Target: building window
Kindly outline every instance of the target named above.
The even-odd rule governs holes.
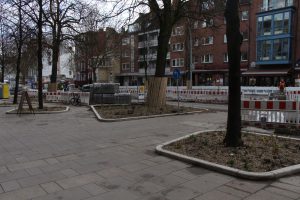
[[[247,41],[249,37],[248,32],[249,31],[245,31],[241,32],[243,39],[243,41]]]
[[[193,63],[196,64],[199,62],[199,57],[197,56],[193,56]]]
[[[199,38],[195,37],[197,38],[194,38],[194,46],[198,46],[199,44]]]
[[[284,34],[289,33],[289,23],[290,13],[288,12],[284,12],[286,13],[278,13],[274,15],[274,35],[280,34]]]
[[[173,52],[178,51],[183,51],[184,47],[183,43],[175,43],[177,44],[172,44],[172,48]]]
[[[200,62],[205,63],[213,63],[213,55],[211,54],[206,54],[202,56],[202,61]]]
[[[263,2],[262,11],[266,11],[276,9],[282,8],[290,6],[294,5],[293,4],[293,0],[263,0]]]
[[[223,58],[224,56],[224,62],[227,63],[228,61],[228,53],[224,53]]]
[[[130,41],[130,38],[123,38],[122,41],[122,45],[129,45]]]
[[[122,70],[129,70],[130,68],[130,64],[128,63],[123,63],[122,66]]]
[[[127,51],[123,51],[122,53],[122,57],[129,57],[129,53]]]
[[[249,19],[249,12],[247,11],[242,11],[241,14],[241,20],[244,21]]]
[[[257,47],[258,49],[257,50],[258,60],[261,61],[267,61],[271,60],[271,55],[272,51],[271,53],[272,41],[270,40],[265,40],[263,41],[259,41]]]
[[[201,10],[203,11],[207,11],[213,9],[214,7],[214,0],[207,0],[203,2],[201,6]]]
[[[241,61],[248,61],[248,53],[246,52],[241,52]]]
[[[202,23],[201,27],[204,28],[213,26],[213,19],[205,19]]]
[[[228,35],[224,34],[224,43],[227,43],[227,36]]]
[[[264,16],[263,27],[263,35],[271,35],[271,31],[272,17],[271,15],[267,15],[269,16]]]
[[[173,28],[172,35],[174,36],[179,35],[183,35],[184,33],[184,27],[182,26],[177,27]]]
[[[287,60],[288,58],[288,54],[289,42],[287,38],[283,39],[275,39],[273,42],[273,60]]]
[[[209,45],[213,44],[213,36],[209,36],[207,37],[203,37],[202,40],[202,45]]]
[[[197,29],[199,26],[199,21],[194,21],[193,26],[194,29]]]
[[[173,59],[172,62],[172,67],[183,67],[184,65],[184,59],[182,58],[176,58],[178,59]]]

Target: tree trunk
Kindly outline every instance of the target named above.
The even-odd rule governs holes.
[[[167,55],[169,47],[169,40],[171,35],[172,29],[172,25],[166,24],[161,24],[160,27],[160,32],[158,38],[158,44],[157,55],[156,66],[155,77],[164,77],[165,75],[165,70],[167,58]]]
[[[4,78],[5,66],[5,55],[4,50],[5,52],[4,47],[4,38],[2,32],[3,34],[2,28],[1,26],[1,44],[2,42],[1,47],[1,57],[2,55],[1,60],[1,77],[0,82],[4,82]]]
[[[149,77],[148,82],[148,87],[147,102],[150,110],[157,110],[164,109],[166,104],[166,93],[167,81],[167,77]]]
[[[5,66],[5,51],[4,44],[5,46],[4,41],[4,34],[3,27],[1,24],[1,57],[2,55],[1,60],[1,77],[0,82],[4,82],[4,78]]]
[[[161,23],[160,26],[160,31],[158,39],[158,46],[157,55],[156,66],[155,77],[153,78],[149,77],[148,92],[147,97],[148,95],[148,105],[149,109],[153,109],[155,110],[164,108],[166,104],[166,93],[167,81],[167,77],[165,77],[165,70],[167,58],[167,55],[169,47],[169,40],[171,35],[172,29],[172,25],[169,23]]]
[[[4,78],[5,68],[5,62],[3,57],[1,60],[1,78],[0,82],[4,82]],[[2,52],[3,54],[3,49]]]
[[[42,0],[39,0],[38,2],[39,6],[39,10],[38,27],[38,48],[37,52],[38,58],[38,99],[39,109],[43,109],[43,91],[42,74],[43,67],[42,58],[42,33],[43,35],[42,28],[43,24],[42,13],[42,7],[43,3]]]
[[[96,69],[95,67],[92,68],[93,74],[93,83],[96,83],[97,82]]]
[[[226,19],[227,23],[226,24],[227,44],[229,60],[229,90],[228,109],[227,128],[227,132],[224,141],[227,146],[234,147],[243,145],[243,142],[241,138],[241,113],[240,109],[241,107],[241,103],[240,74],[240,67],[241,53],[240,48],[242,41],[242,36],[240,32],[239,6],[239,0],[227,0],[225,14]]]
[[[58,66],[59,50],[59,45],[55,38],[53,43],[52,52],[53,56],[52,54],[52,70],[51,79],[51,83],[56,83],[57,81],[57,70]]]
[[[22,54],[23,38],[22,21],[23,19],[21,11],[21,0],[19,2],[18,8],[19,26],[18,28],[19,36],[17,43],[18,43],[18,48],[17,53],[18,51],[17,59],[16,70],[16,74],[15,87],[13,103],[16,104],[17,104],[18,100],[19,82],[20,76],[20,72],[21,58]]]

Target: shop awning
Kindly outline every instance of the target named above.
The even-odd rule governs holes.
[[[291,70],[291,68],[277,69],[261,69],[255,68],[251,68],[245,72],[242,73],[243,76],[277,76],[275,75],[280,76],[280,75],[284,76],[288,75]]]

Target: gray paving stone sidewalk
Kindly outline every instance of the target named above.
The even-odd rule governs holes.
[[[159,144],[195,131],[211,129],[220,129],[225,127],[226,112],[205,113],[193,115],[158,118],[112,123],[102,123],[96,120],[93,113],[86,107],[71,107],[70,112],[48,115],[24,115],[20,117],[13,115],[6,115],[5,111],[10,108],[0,108],[0,200],[6,200],[11,199],[16,200],[31,199],[36,200],[59,199],[77,200],[82,199],[97,200],[228,200],[244,199],[249,200],[300,200],[300,174],[275,181],[263,182],[254,182],[238,179],[157,155],[154,152],[155,146]]]

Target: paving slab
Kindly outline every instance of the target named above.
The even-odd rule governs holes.
[[[55,182],[63,188],[66,189],[79,186],[86,185],[86,184],[96,182],[102,180],[103,178],[94,173],[90,173],[92,174],[88,174],[76,176],[60,180],[59,180]]]
[[[239,197],[223,192],[219,191],[210,191],[212,192],[208,192],[193,199],[198,200],[216,200],[220,199],[225,200],[239,200],[243,198]]]
[[[219,112],[181,116],[177,116],[120,122],[112,124],[98,122],[87,107],[71,107],[69,112],[57,114],[33,116],[29,115],[19,117],[14,115],[5,115],[6,108],[0,108],[0,184],[6,184],[6,191],[0,187],[0,199],[23,200],[27,199],[40,200],[57,199],[123,200],[182,200],[211,199],[257,199],[262,200],[275,199],[299,199],[300,192],[299,179],[300,174],[271,182],[263,182],[247,181],[227,176],[205,169],[180,162],[155,154],[154,149],[156,145],[194,132],[214,128],[226,127],[226,112]],[[14,189],[9,191],[9,187]]]
[[[21,189],[21,187],[17,181],[13,180],[14,181],[10,181],[1,183],[1,185],[4,191],[7,192],[19,189],[20,187]]]
[[[270,192],[265,190],[260,190],[262,191],[258,191],[258,192],[251,195],[244,200],[256,200],[260,199],[265,200],[292,200],[291,198],[279,195],[275,193]]]
[[[18,190],[12,191],[0,194],[0,199],[3,200],[25,200],[30,199],[41,196],[45,195],[47,193],[39,186],[34,186],[32,187],[25,188]]]

